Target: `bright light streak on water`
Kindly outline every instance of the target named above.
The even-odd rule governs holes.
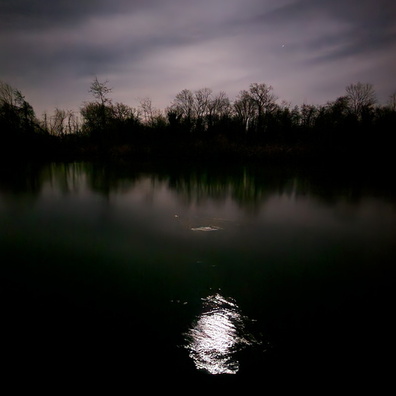
[[[205,232],[216,231],[221,230],[221,228],[216,226],[203,226],[199,227],[192,227],[191,230],[194,231],[200,231]]]
[[[216,294],[203,299],[204,312],[199,316],[194,325],[185,336],[188,342],[186,348],[190,351],[189,355],[193,360],[197,369],[206,371],[211,374],[234,374],[238,372],[239,368],[239,363],[234,356],[236,352],[248,345],[252,345],[253,341],[248,338],[253,338],[245,333],[245,328],[244,323],[246,319],[241,314],[239,307],[232,299]]]

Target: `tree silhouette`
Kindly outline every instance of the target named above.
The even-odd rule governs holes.
[[[231,113],[231,104],[229,99],[224,91],[220,91],[217,95],[211,97],[208,106],[206,118],[207,118],[208,128],[213,128],[216,123],[226,119],[230,117]]]
[[[93,95],[96,101],[85,103],[84,106],[79,110],[85,121],[84,127],[85,131],[93,137],[105,144],[104,139],[109,125],[109,121],[111,118],[112,111],[111,106],[111,99],[107,96],[113,90],[107,86],[108,81],[100,82],[96,76],[90,86],[89,92]]]
[[[264,113],[273,111],[275,109],[276,105],[277,96],[272,92],[274,87],[269,86],[264,83],[252,83],[250,87],[249,91],[251,99],[255,105],[257,110],[258,116],[261,117]]]
[[[33,108],[25,99],[23,95],[19,90],[15,89],[5,82],[0,81],[0,111],[1,123],[4,129],[11,130],[15,133],[20,132],[33,132],[38,125]]]
[[[396,91],[389,96],[388,103],[389,109],[392,111],[396,111]]]
[[[264,83],[251,83],[249,89],[249,91],[241,90],[234,103],[234,109],[246,132],[254,130],[255,132],[264,131],[265,129],[265,119],[271,112],[275,111],[277,107],[276,103],[277,97],[273,92],[273,87]]]
[[[246,133],[248,132],[250,127],[253,123],[256,112],[256,108],[248,91],[242,89],[239,93],[235,100],[233,105],[235,113],[242,126]]]
[[[172,103],[168,111],[174,114],[176,119],[183,120],[190,133],[191,131],[192,121],[194,114],[194,95],[192,91],[187,89],[184,89],[176,95],[175,99]]]
[[[352,113],[359,118],[361,118],[364,111],[369,109],[373,107],[376,102],[376,97],[374,89],[372,84],[359,82],[355,84],[351,84],[346,87],[346,96],[348,103],[348,105]]]
[[[103,83],[99,81],[97,77],[95,77],[93,82],[91,83],[89,91],[99,103],[103,106],[111,102],[109,98],[108,99],[108,94],[112,92],[112,89],[107,86],[108,82],[107,80]]]
[[[53,150],[58,153],[96,153],[100,155],[108,153],[140,153],[144,156],[167,155],[171,157],[181,153],[198,158],[204,155],[216,157],[242,155],[246,158],[260,157],[263,153],[296,151],[301,153],[308,152],[320,156],[321,152],[334,154],[372,151],[389,153],[393,133],[396,123],[396,94],[392,93],[386,106],[377,105],[373,85],[360,83],[351,84],[346,87],[346,94],[323,105],[307,105],[295,106],[285,103],[278,104],[272,86],[262,83],[251,83],[248,90],[241,90],[232,103],[223,90],[216,94],[208,87],[192,91],[186,88],[177,94],[165,114],[154,108],[150,98],[140,99],[140,106],[136,109],[122,103],[113,103],[109,95],[112,91],[107,81],[101,83],[96,76],[88,88],[94,99],[89,102],[84,102],[80,110],[82,121],[81,128],[78,119],[72,111],[56,108],[52,116],[44,115],[44,121],[37,120],[32,106],[28,103],[22,93],[0,80],[0,127],[2,152],[6,152],[9,147],[25,147],[19,152]]]

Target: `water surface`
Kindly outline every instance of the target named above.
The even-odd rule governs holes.
[[[390,184],[370,177],[263,167],[207,168],[154,168],[143,170],[134,166],[113,166],[102,164],[72,163],[68,164],[26,165],[1,173],[0,196],[0,251],[4,339],[4,356],[10,375],[34,377],[36,381],[89,379],[98,385],[104,378],[115,378],[119,382],[175,384],[188,379],[190,390],[199,385],[234,389],[259,384],[262,388],[290,386],[305,388],[314,384],[340,384],[346,381],[353,386],[385,383],[389,376],[387,360],[393,336],[393,319],[396,213],[395,196]]]

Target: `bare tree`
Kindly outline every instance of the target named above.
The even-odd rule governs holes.
[[[167,110],[168,118],[171,123],[175,122],[179,123],[182,119],[186,126],[191,129],[193,125],[194,113],[195,112],[194,105],[195,100],[193,92],[187,89],[184,89],[176,95],[175,99]]]
[[[220,91],[216,96],[212,97],[209,103],[208,108],[208,115],[207,115],[209,126],[212,126],[215,118],[220,118],[230,114],[231,110],[231,105],[229,99],[224,91]]]
[[[67,133],[71,134],[76,133],[78,132],[80,128],[80,124],[78,116],[75,114],[73,110],[68,110],[66,111],[67,115]]]
[[[44,111],[42,115],[43,118],[42,119],[40,122],[42,127],[45,131],[48,131],[49,130],[48,115],[46,111]]]
[[[11,106],[16,106],[16,90],[8,84],[2,81],[0,81],[0,105],[2,106],[6,105]]]
[[[96,100],[95,102],[85,103],[81,110],[81,114],[85,120],[87,128],[94,134],[102,134],[107,127],[112,114],[112,105],[111,100],[107,95],[113,90],[108,87],[108,81],[100,82],[96,76],[94,80],[91,84],[89,91],[93,95]]]
[[[245,127],[246,133],[249,129],[250,125],[256,114],[256,107],[248,91],[242,89],[239,93],[235,100],[233,105],[237,118],[238,117]]]
[[[278,97],[272,92],[274,88],[263,83],[254,83],[249,86],[249,91],[243,90],[239,94],[234,102],[234,109],[238,118],[244,123],[246,132],[250,129],[252,125],[255,125],[258,130],[262,125],[265,114],[273,112],[277,107],[276,101]]]
[[[147,98],[140,99],[140,106],[141,112],[143,115],[143,122],[147,125],[151,127],[153,127],[156,125],[165,124],[166,122],[163,112],[160,109],[153,106],[152,100],[150,98],[146,97]]]
[[[176,112],[189,119],[191,119],[194,113],[194,95],[190,90],[186,89],[185,89],[176,95],[175,99],[172,104],[172,108],[177,111]]]
[[[389,108],[393,111],[396,111],[396,91],[389,96],[388,104]]]
[[[107,80],[104,82],[99,82],[98,78],[96,76],[94,80],[91,84],[89,92],[93,95],[96,100],[103,106],[108,103],[111,102],[107,95],[112,92],[112,89],[107,86],[108,82]]]
[[[156,111],[153,106],[151,98],[147,97],[144,98],[139,100],[141,111],[143,115],[143,120],[146,125],[152,125],[155,117],[155,113]]]
[[[60,136],[64,134],[65,130],[65,124],[64,126],[65,120],[66,120],[68,115],[66,111],[58,108],[56,108],[54,112],[54,115],[50,117],[49,126],[49,130],[50,134]]]
[[[203,88],[196,91],[195,90],[194,97],[194,106],[195,114],[198,119],[201,119],[207,115],[209,111],[209,107],[211,100],[212,94],[212,90],[209,88]]]
[[[249,92],[252,100],[255,104],[257,108],[259,118],[264,113],[273,111],[275,109],[276,105],[277,96],[272,92],[274,87],[269,86],[264,83],[254,83],[250,85]]]
[[[375,91],[372,84],[359,82],[355,84],[351,84],[346,87],[346,97],[348,102],[348,106],[351,112],[357,116],[361,117],[363,110],[373,107],[376,102],[376,98]]]
[[[133,108],[125,104],[117,102],[112,107],[113,113],[113,117],[117,120],[121,121],[125,121],[129,119],[139,119],[141,115],[141,111],[139,109]]]
[[[301,107],[300,110],[300,118],[301,124],[305,127],[312,127],[314,124],[315,119],[318,113],[318,109],[317,107],[313,105],[309,105],[304,103]]]
[[[230,108],[231,104],[229,99],[224,91],[220,91],[213,99],[210,104],[210,112],[221,116],[228,115],[230,111]]]
[[[227,96],[227,95],[224,91],[220,91],[217,95],[213,97],[209,104],[209,108],[208,112],[210,117],[216,116],[221,117],[226,116],[224,115],[229,115],[231,110],[231,105],[230,101]]]

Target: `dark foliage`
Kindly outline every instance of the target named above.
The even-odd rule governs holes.
[[[149,100],[142,101],[142,109],[134,109],[122,103],[113,103],[108,96],[111,91],[106,84],[95,79],[90,90],[96,100],[84,104],[81,108],[82,122],[71,112],[56,109],[54,116],[43,121],[37,119],[32,108],[19,91],[2,82],[0,88],[0,115],[1,151],[2,157],[66,159],[153,159],[237,161],[253,160],[268,161],[355,161],[390,162],[393,154],[393,135],[396,124],[396,110],[394,105],[380,106],[375,104],[375,95],[371,84],[352,84],[346,88],[346,95],[324,105],[306,105],[291,107],[286,104],[279,105],[271,87],[264,84],[251,84],[249,91],[241,91],[232,104],[223,91],[216,95],[208,88],[196,91],[184,90],[177,95],[171,105],[163,112],[153,109]]]

